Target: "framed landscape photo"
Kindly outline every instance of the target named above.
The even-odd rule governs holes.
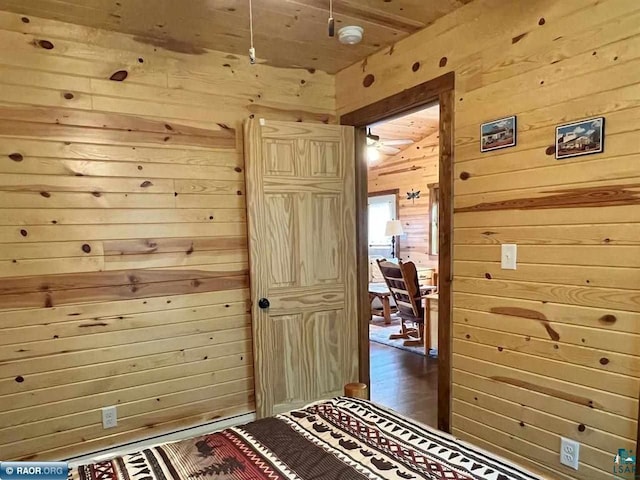
[[[485,152],[503,148],[516,146],[516,116],[511,116],[481,124],[481,152]]]
[[[596,117],[562,125],[556,127],[556,150],[555,159],[561,159],[604,152],[604,125],[605,121],[604,117]]]

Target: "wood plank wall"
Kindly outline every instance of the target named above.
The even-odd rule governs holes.
[[[401,258],[405,261],[413,261],[419,267],[437,268],[437,257],[429,256],[428,249],[430,223],[429,222],[429,191],[428,184],[438,183],[438,168],[439,140],[438,135],[434,134],[427,137],[393,156],[384,158],[380,163],[369,168],[368,179],[368,192],[378,192],[399,189],[399,218],[402,222],[404,234],[401,238]],[[408,200],[407,193],[413,190],[420,191],[420,199]]]
[[[455,152],[453,403],[453,431],[457,435],[544,473],[547,478],[612,479],[612,459],[618,448],[634,449],[637,427],[640,368],[640,76],[640,3],[636,0],[534,0],[510,3],[507,9],[501,0],[476,0],[415,35],[337,74],[338,111],[343,114],[450,71],[456,72]],[[606,116],[605,153],[560,161],[553,157],[554,125],[596,115]],[[479,152],[479,123],[513,114],[518,116],[518,146],[485,154]],[[581,442],[579,471],[559,465],[560,435]],[[500,270],[500,243],[517,242],[519,266],[515,271]]]
[[[249,306],[244,170],[240,133],[242,120],[252,115],[274,119],[333,122],[335,115],[335,78],[321,72],[248,65],[248,59],[217,52],[189,55],[134,41],[132,37],[0,11],[0,305],[0,457],[4,459],[57,459],[255,409]],[[118,428],[102,430],[100,407],[118,405]]]

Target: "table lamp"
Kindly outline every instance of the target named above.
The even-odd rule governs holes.
[[[395,243],[396,243],[395,236],[404,234],[403,230],[402,225],[400,220],[391,220],[386,223],[385,236],[391,236],[392,251],[391,253],[393,258],[396,258]]]

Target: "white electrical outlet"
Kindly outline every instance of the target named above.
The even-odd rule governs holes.
[[[504,270],[516,270],[517,260],[517,244],[501,244],[501,268]]]
[[[561,464],[568,466],[578,471],[579,461],[579,450],[580,444],[573,440],[562,437],[561,436],[560,459]]]
[[[106,407],[102,408],[102,418],[103,428],[105,429],[109,428],[113,428],[117,426],[117,411],[116,406]]]

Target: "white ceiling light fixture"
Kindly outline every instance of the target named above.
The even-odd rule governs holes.
[[[367,155],[367,160],[369,164],[377,162],[380,158],[380,153],[378,149],[374,146],[368,146],[366,151]]]
[[[340,43],[349,45],[353,45],[357,44],[361,42],[363,38],[364,29],[359,26],[346,26],[341,28],[338,32],[338,36]]]

